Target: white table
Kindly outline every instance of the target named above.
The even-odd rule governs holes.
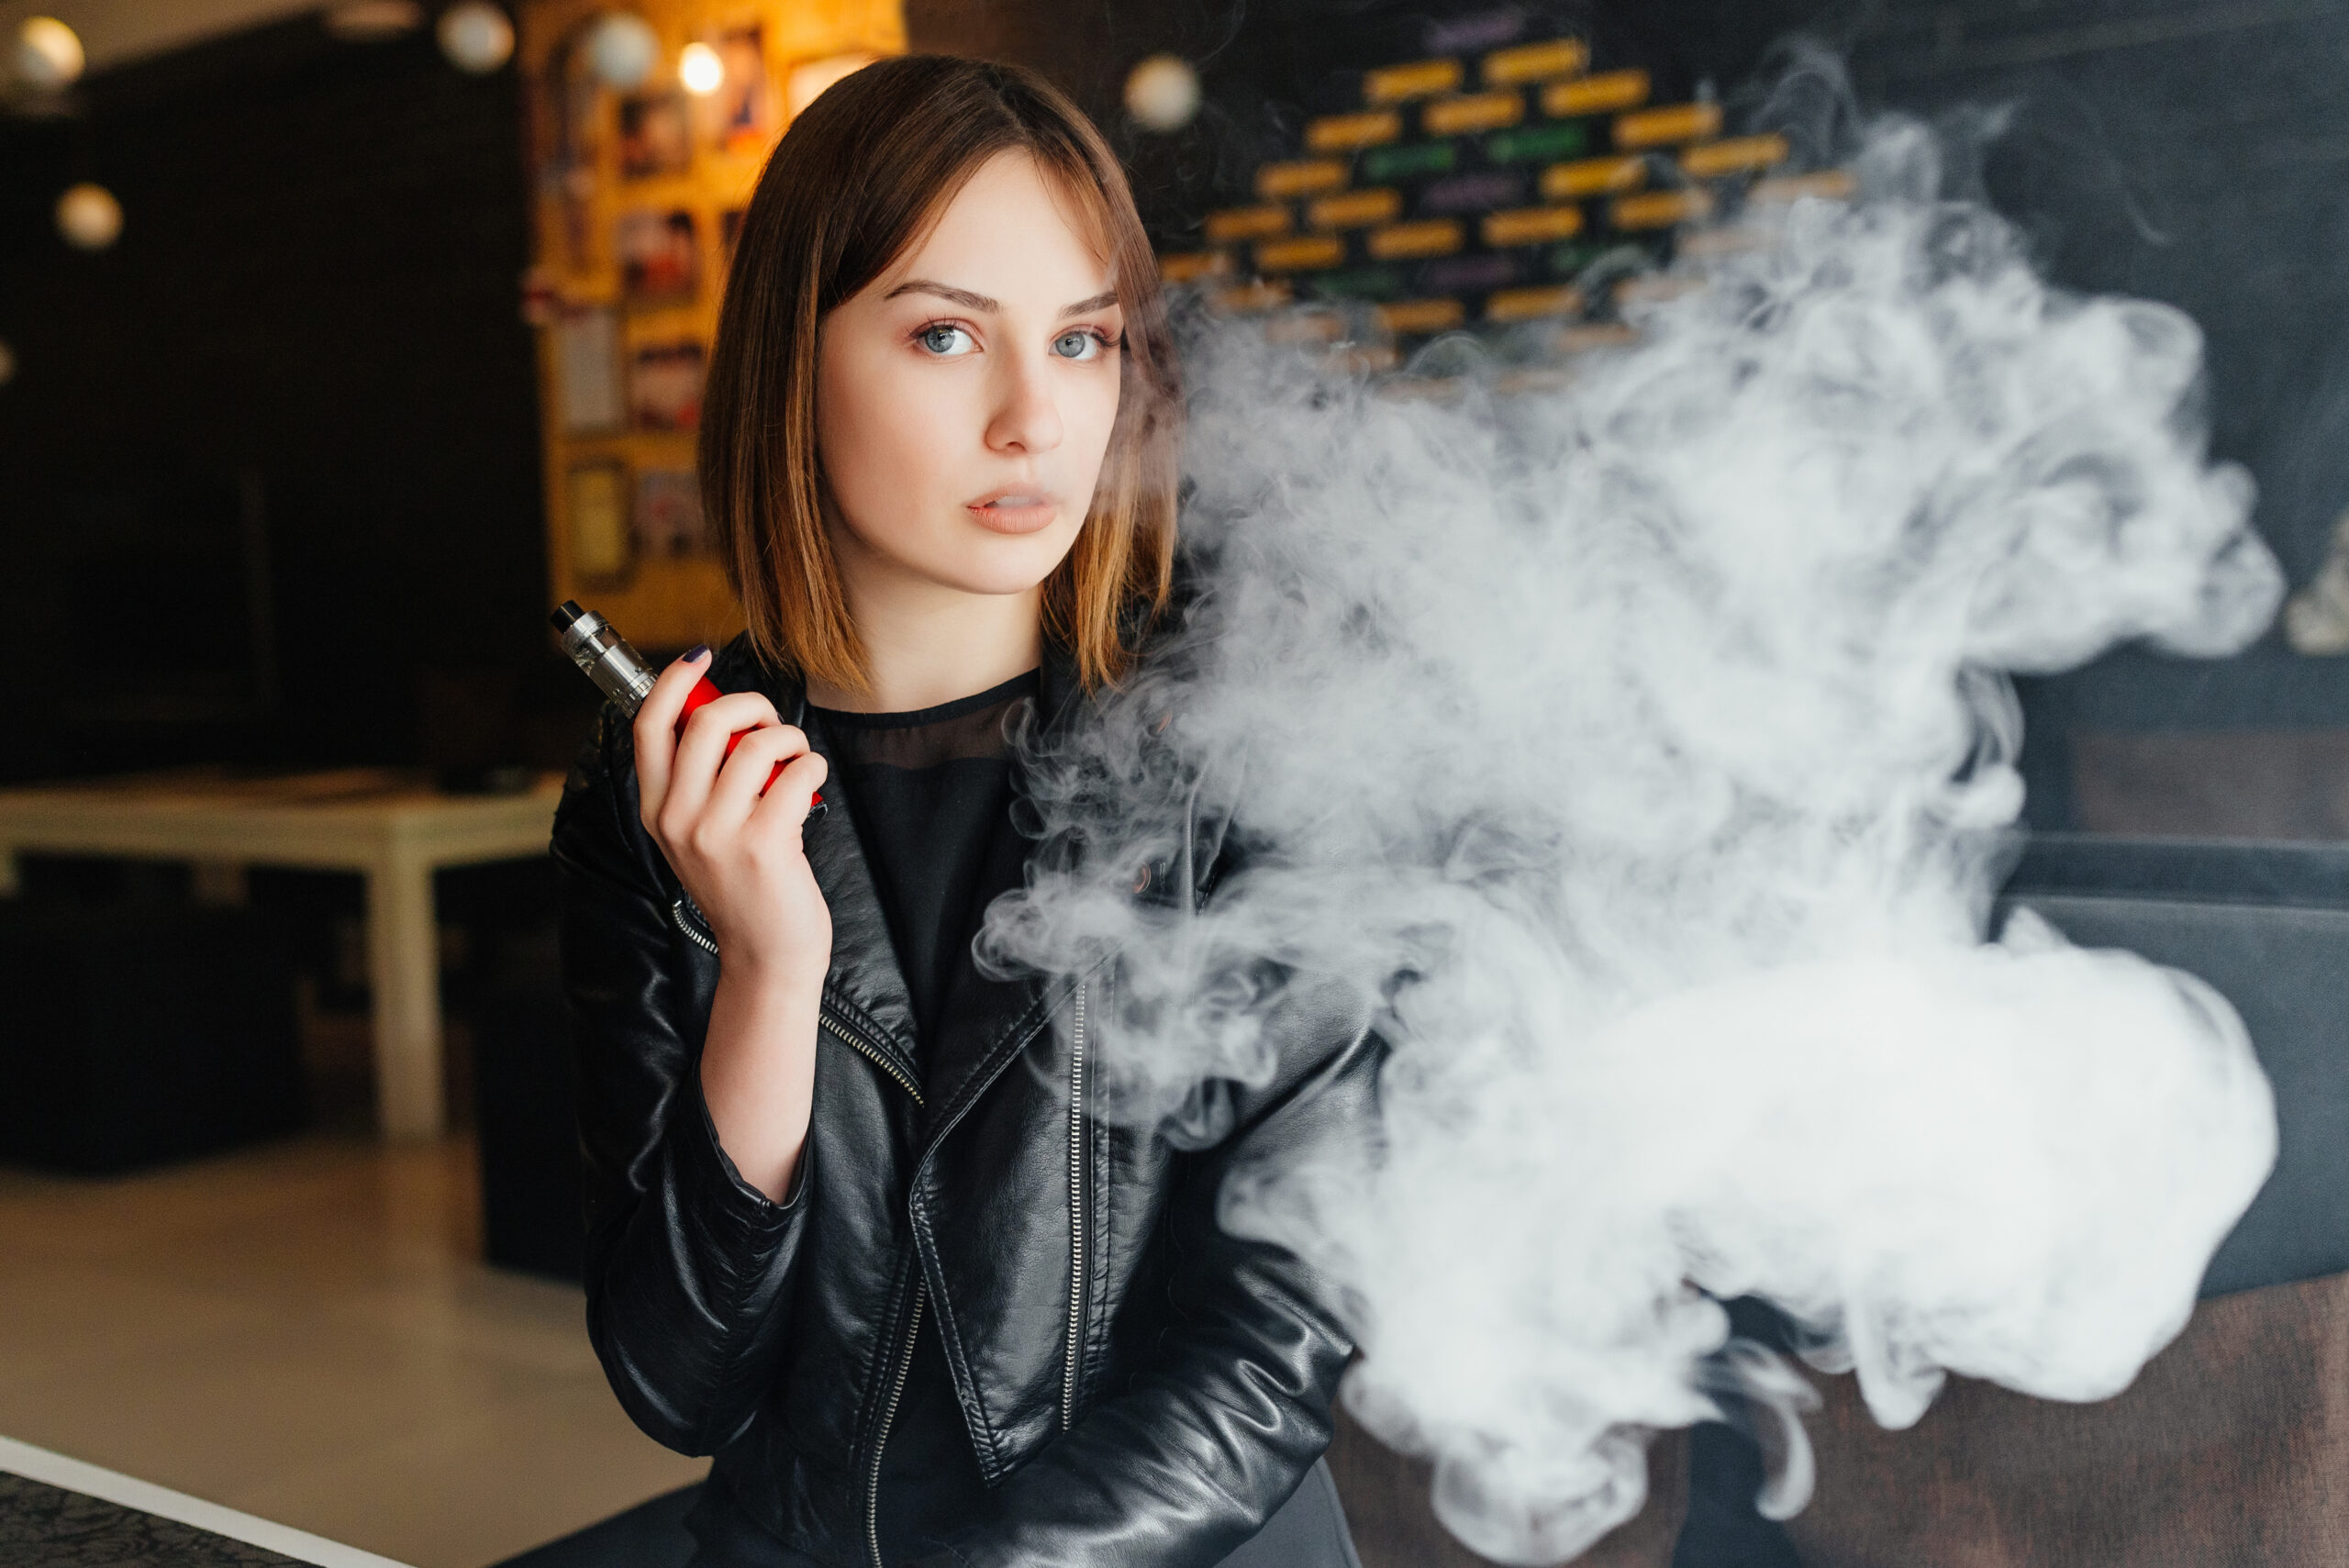
[[[414,776],[387,770],[354,769],[258,780],[200,770],[0,791],[0,896],[17,890],[17,855],[31,851],[195,862],[199,895],[235,899],[249,863],[352,872],[364,876],[379,1125],[386,1140],[429,1140],[444,1131],[443,1043],[432,874],[441,867],[535,857],[547,850],[561,775],[545,775],[529,794],[505,795],[442,795]]]

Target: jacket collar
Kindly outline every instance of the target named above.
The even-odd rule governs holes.
[[[805,832],[806,854],[830,913],[833,934],[831,964],[826,984],[826,1003],[847,1015],[912,1083],[924,1084],[923,1100],[932,1112],[955,1101],[970,1078],[985,1065],[1008,1033],[1025,1027],[1041,992],[1036,979],[995,980],[980,973],[967,951],[961,957],[926,1064],[918,1060],[912,1003],[852,815],[855,806],[845,789],[832,791],[826,813]],[[1061,733],[1084,711],[1085,695],[1072,654],[1048,638],[1038,674],[1038,723],[1047,736]],[[806,704],[804,686],[796,677],[761,669],[749,680],[768,695],[781,716],[806,730],[812,749],[838,766],[819,715]],[[1015,762],[1014,791],[1021,786]]]

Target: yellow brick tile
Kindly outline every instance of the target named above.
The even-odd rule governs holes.
[[[1516,209],[1489,213],[1483,218],[1482,232],[1485,244],[1497,248],[1523,245],[1569,238],[1583,230],[1585,219],[1579,207],[1566,206]]]
[[[1219,250],[1163,255],[1159,258],[1160,276],[1165,283],[1184,283],[1228,275],[1232,269],[1230,255]]]
[[[1606,349],[1630,346],[1639,341],[1639,334],[1635,328],[1622,323],[1593,323],[1563,327],[1550,341],[1553,350],[1564,356]]]
[[[1554,165],[1544,171],[1542,182],[1542,196],[1552,201],[1571,200],[1590,195],[1636,190],[1646,182],[1647,169],[1644,160],[1635,157],[1615,157],[1586,160]]]
[[[1718,134],[1721,121],[1721,110],[1716,103],[1690,103],[1643,110],[1620,116],[1614,124],[1615,144],[1624,148],[1647,148],[1699,140]]]
[[[1666,228],[1704,217],[1711,211],[1710,195],[1699,189],[1652,192],[1619,198],[1610,206],[1610,220],[1617,229],[1642,230]]]
[[[1767,168],[1784,161],[1791,150],[1785,137],[1774,134],[1725,139],[1689,147],[1680,155],[1682,168],[1693,177],[1706,178]]]
[[[1448,136],[1478,132],[1513,126],[1522,121],[1525,106],[1522,93],[1512,89],[1431,101],[1421,110],[1422,128],[1431,136]]]
[[[1364,80],[1364,102],[1373,106],[1385,106],[1457,90],[1464,77],[1459,60],[1439,59],[1400,64],[1366,72]]]
[[[1309,203],[1307,215],[1309,226],[1316,228],[1346,228],[1391,222],[1399,215],[1402,206],[1399,193],[1390,187],[1347,192],[1321,197]]]
[[[1809,197],[1833,200],[1847,200],[1856,193],[1856,179],[1848,170],[1829,170],[1803,175],[1776,177],[1757,182],[1749,193],[1749,201],[1784,204]]]
[[[1648,73],[1642,70],[1623,70],[1550,84],[1542,93],[1542,105],[1544,113],[1553,117],[1566,117],[1612,112],[1638,106],[1645,102],[1652,88]]]
[[[1461,249],[1464,240],[1460,225],[1454,220],[1443,219],[1397,225],[1372,231],[1368,242],[1369,252],[1375,259],[1389,260],[1449,254]]]
[[[1493,322],[1514,322],[1550,317],[1577,315],[1586,303],[1580,291],[1569,285],[1499,290],[1487,296],[1484,317]]]
[[[1262,282],[1226,288],[1213,296],[1213,303],[1219,309],[1234,314],[1256,313],[1276,308],[1288,303],[1291,297],[1290,286],[1284,282]]]
[[[1392,110],[1319,117],[1308,122],[1305,142],[1309,150],[1323,152],[1344,150],[1394,141],[1401,135],[1400,117]]]
[[[1343,161],[1323,159],[1272,163],[1260,166],[1255,176],[1255,193],[1265,201],[1275,201],[1341,188],[1347,183],[1348,170]]]
[[[1234,240],[1278,236],[1289,232],[1291,220],[1289,208],[1282,205],[1265,205],[1252,207],[1223,209],[1208,213],[1205,222],[1206,237],[1213,243],[1224,243]]]
[[[1344,242],[1335,236],[1308,236],[1260,243],[1254,250],[1258,269],[1265,273],[1325,269],[1339,265],[1344,258]]]
[[[1432,333],[1459,326],[1465,318],[1464,306],[1457,299],[1442,298],[1395,302],[1375,306],[1376,318],[1382,327],[1393,333]]]
[[[1497,50],[1483,57],[1481,72],[1483,81],[1489,85],[1515,84],[1579,74],[1588,67],[1589,50],[1582,39],[1559,39]]]

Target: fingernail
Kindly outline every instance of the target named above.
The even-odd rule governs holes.
[[[709,646],[706,643],[696,645],[683,655],[683,661],[689,663],[698,662],[709,654]]]

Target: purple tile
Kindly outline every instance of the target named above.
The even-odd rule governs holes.
[[[1515,276],[1515,265],[1508,256],[1497,254],[1483,254],[1442,260],[1426,265],[1419,277],[1425,291],[1433,294],[1473,292],[1504,286]]]
[[[1526,13],[1512,6],[1451,18],[1429,21],[1424,35],[1426,51],[1433,55],[1483,50],[1515,40],[1525,31]]]
[[[1418,206],[1423,214],[1444,214],[1480,211],[1522,205],[1525,183],[1522,174],[1505,172],[1481,172],[1450,177],[1430,185],[1421,194]]]

